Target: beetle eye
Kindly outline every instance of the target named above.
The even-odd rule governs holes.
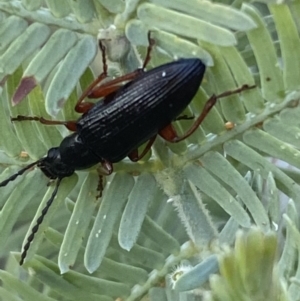
[[[54,159],[58,156],[59,152],[57,147],[53,148],[51,148],[49,149],[47,154],[47,158],[52,159]]]

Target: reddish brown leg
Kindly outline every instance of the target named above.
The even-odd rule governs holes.
[[[136,162],[143,158],[147,153],[149,151],[155,140],[156,136],[153,136],[148,142],[144,149],[140,155],[138,153],[138,149],[133,150],[128,156],[131,161]]]
[[[189,130],[186,131],[186,133],[179,137],[177,134],[175,129],[171,124],[166,127],[159,132],[160,135],[166,140],[173,143],[181,141],[185,139],[195,132],[196,129],[198,128],[209,112],[215,104],[217,100],[217,99],[232,95],[233,94],[239,93],[243,91],[255,88],[257,86],[253,86],[243,85],[243,86],[237,89],[229,91],[227,91],[218,95],[212,95],[205,104],[205,105],[201,113]]]
[[[103,44],[99,40],[99,47],[102,53],[102,59],[103,71],[97,78],[97,79],[92,82],[82,94],[78,100],[75,106],[75,111],[79,113],[84,113],[88,111],[92,108],[94,104],[90,102],[83,102],[83,101],[100,82],[107,77],[107,66],[105,52],[105,48]]]
[[[134,71],[125,75],[112,80],[97,87],[93,90],[88,92],[87,95],[90,98],[97,98],[104,97],[117,90],[122,86],[121,83],[131,80],[135,78],[141,73],[141,69],[138,69]]]
[[[63,125],[68,129],[71,131],[76,131],[76,121],[64,121],[48,120],[42,117],[32,116],[26,116],[18,115],[17,117],[11,118],[11,121],[15,122],[16,121],[37,121],[43,124],[48,125]]]
[[[123,76],[117,78],[101,85],[89,93],[88,96],[90,98],[97,98],[106,96],[120,88],[123,85],[118,85],[123,82],[131,80],[135,78],[140,74],[144,72],[142,71],[145,69],[151,58],[151,54],[153,47],[155,43],[155,40],[151,38],[151,33],[149,30],[148,35],[148,45],[147,52],[142,68],[134,71]],[[97,84],[99,83],[98,81]]]
[[[179,138],[175,128],[174,128],[172,124],[170,124],[164,128],[160,131],[159,130],[159,135],[167,141],[172,142],[176,142],[178,141],[174,141]]]
[[[153,47],[155,44],[155,40],[151,38],[151,31],[149,31],[147,36],[148,38],[148,44],[147,53],[143,64],[142,69],[145,69],[151,58],[151,54]]]
[[[100,82],[107,77],[107,65],[105,55],[105,48],[101,41],[99,42],[99,46],[101,50],[102,54],[103,71],[94,82],[91,83],[87,89],[83,92],[81,96],[76,103],[75,110],[80,113],[84,113],[90,110],[94,104],[90,102],[82,102],[86,97],[93,98],[97,98],[104,97],[119,89],[122,85],[120,84],[126,81],[132,80],[138,76],[143,70],[149,62],[151,58],[150,54],[151,54],[152,49],[155,42],[151,37],[150,31],[148,34],[148,39],[149,43],[145,60],[143,64],[142,69],[138,69],[132,72],[103,84],[99,86]]]

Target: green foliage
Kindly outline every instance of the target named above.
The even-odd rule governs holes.
[[[246,234],[238,231],[234,250],[226,250],[220,260],[220,275],[213,275],[210,281],[213,293],[207,300],[233,300],[253,300],[289,300],[288,294],[278,274],[278,270],[276,266],[277,244],[276,233],[263,234],[260,230],[253,228]]]
[[[115,174],[107,177],[102,199],[96,199],[97,175],[93,168],[63,180],[57,196],[30,247],[24,267],[19,267],[21,241],[28,235],[54,189],[39,170],[31,171],[0,189],[0,254],[2,259],[0,299],[5,300],[142,300],[296,300],[300,299],[299,232],[300,109],[298,104],[300,95],[300,0],[278,4],[273,1],[263,1],[259,3],[191,1],[179,0],[82,0],[72,1],[0,0],[0,80],[2,84],[0,98],[0,182],[24,165],[44,156],[49,148],[57,145],[68,132],[62,127],[48,127],[34,122],[10,123],[8,116],[33,115],[71,120],[79,117],[72,110],[77,99],[99,71],[95,65],[102,60],[97,56],[97,34],[106,46],[111,76],[136,69],[141,63],[139,52],[144,53],[149,29],[155,42],[150,65],[155,66],[179,57],[199,57],[209,66],[202,85],[185,114],[198,116],[209,95],[221,93],[245,84],[256,84],[256,88],[221,100],[193,135],[179,144],[170,144],[157,137],[150,156],[137,164],[126,160],[114,165]],[[187,130],[192,121],[175,122],[178,133]]]

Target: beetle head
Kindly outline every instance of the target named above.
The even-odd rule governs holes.
[[[14,181],[17,177],[21,175],[26,171],[35,166],[38,166],[41,170],[48,178],[53,179],[57,179],[55,188],[50,198],[47,202],[45,207],[44,207],[40,216],[36,221],[36,225],[32,228],[31,233],[28,237],[23,249],[21,256],[20,265],[22,265],[26,256],[31,243],[33,241],[35,234],[38,230],[40,225],[41,224],[57,193],[61,180],[65,177],[71,176],[74,172],[74,168],[71,168],[62,161],[59,150],[58,148],[51,148],[48,152],[47,156],[36,161],[26,166],[22,169],[5,180],[0,183],[0,187],[6,186],[9,182]]]
[[[38,161],[37,165],[47,177],[51,179],[62,178],[71,176],[74,172],[74,168],[71,168],[62,161],[59,149],[60,148],[57,147],[49,149],[47,156],[43,158]]]

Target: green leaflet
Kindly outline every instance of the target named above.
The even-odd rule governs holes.
[[[242,1],[220,2],[173,0],[129,1],[113,0],[65,1],[63,5],[56,1],[16,1],[0,1],[0,55],[1,91],[0,176],[1,182],[22,166],[45,155],[50,147],[57,146],[68,133],[63,127],[49,127],[36,123],[10,123],[9,116],[34,115],[58,114],[58,119],[77,119],[73,106],[82,91],[103,69],[93,69],[92,62],[101,63],[101,58],[96,58],[98,29],[102,38],[116,46],[107,53],[113,64],[109,64],[111,74],[121,74],[142,64],[146,44],[149,29],[156,42],[148,68],[182,57],[199,57],[207,64],[207,71],[199,92],[184,114],[198,116],[207,98],[244,84],[256,84],[257,88],[219,101],[196,133],[181,143],[171,145],[158,138],[149,156],[134,164],[126,160],[114,165],[115,174],[107,178],[103,198],[96,200],[97,176],[93,170],[78,172],[76,176],[64,180],[58,196],[29,249],[28,260],[24,266],[31,274],[18,267],[19,253],[8,254],[12,250],[20,250],[20,244],[39,205],[33,224],[52,190],[46,192],[46,179],[40,170],[31,171],[0,189],[1,218],[0,231],[2,261],[0,299],[49,300],[142,300],[168,301],[198,300],[199,289],[210,300],[241,300],[255,292],[266,300],[299,300],[300,269],[298,263],[299,243],[299,170],[276,165],[273,161],[280,159],[294,167],[299,167],[299,53],[298,2],[289,3],[251,4]],[[182,132],[188,129],[192,121],[176,122],[176,128]],[[290,198],[285,210],[283,194]],[[273,252],[283,249],[276,260]],[[11,107],[11,98],[20,104]],[[55,211],[61,201],[67,204]],[[279,270],[273,279],[272,270]],[[277,285],[274,296],[270,290]],[[254,224],[262,230],[250,228]],[[244,233],[237,231],[243,226]]]

